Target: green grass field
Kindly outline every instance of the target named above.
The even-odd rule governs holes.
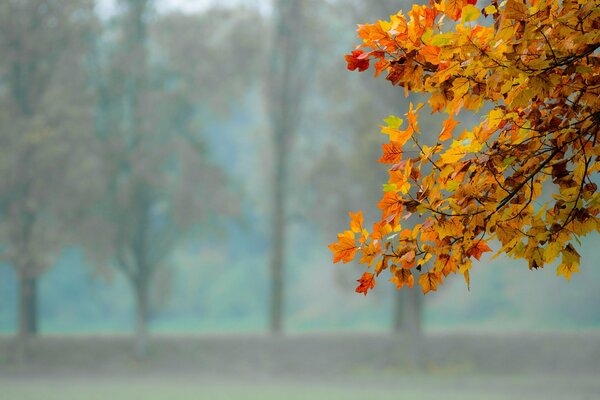
[[[43,337],[33,342],[31,358],[27,364],[15,364],[10,357],[13,342],[10,337],[0,337],[0,400],[241,400],[343,400],[421,400],[478,400],[482,399],[541,400],[590,400],[600,398],[600,334],[584,333],[490,335],[458,333],[428,334],[421,339],[422,351],[418,368],[411,360],[404,340],[390,335],[357,334],[353,335],[304,335],[273,338],[264,335],[196,336],[154,337],[147,360],[141,362],[132,358],[130,338],[109,336],[65,336]]]
[[[434,374],[426,376],[399,377],[396,381],[384,380],[363,377],[357,380],[327,382],[310,380],[302,381],[271,382],[260,380],[253,383],[243,380],[206,381],[202,379],[195,381],[191,378],[137,378],[113,377],[68,379],[64,377],[58,378],[8,379],[0,378],[0,400],[157,400],[161,399],[178,400],[281,400],[299,400],[303,399],[320,400],[350,400],[381,399],[408,400],[433,399],[456,400],[545,399],[553,400],[566,399],[575,400],[596,399],[600,394],[600,385],[596,377],[534,376],[439,376]]]

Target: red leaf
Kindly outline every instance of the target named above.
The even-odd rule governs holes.
[[[359,286],[355,289],[357,293],[362,293],[366,296],[369,290],[375,287],[375,279],[373,274],[368,272],[364,272],[362,276],[357,282],[359,282]]]
[[[351,54],[345,55],[345,59],[347,63],[347,70],[353,71],[357,69],[362,72],[368,69],[370,62],[368,58],[368,54],[365,54],[363,50],[354,50]]]
[[[481,254],[485,252],[489,252],[493,251],[491,249],[484,241],[480,240],[467,251],[467,254],[469,257],[473,257],[480,261]]]

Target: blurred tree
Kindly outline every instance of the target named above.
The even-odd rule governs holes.
[[[37,278],[48,268],[66,243],[68,227],[80,210],[84,197],[77,195],[69,180],[81,170],[82,152],[86,138],[85,132],[90,116],[85,107],[90,98],[85,93],[85,82],[81,67],[84,53],[79,39],[89,27],[93,17],[93,2],[86,0],[67,1],[55,0],[25,0],[0,3],[0,52],[4,55],[0,60],[0,100],[2,109],[0,117],[0,174],[4,177],[0,182],[0,232],[2,236],[2,257],[14,267],[19,281],[19,312],[17,358],[22,360],[26,357],[28,337],[38,331],[38,299]]]
[[[286,259],[286,184],[289,174],[289,160],[294,138],[301,116],[300,110],[305,93],[306,73],[310,70],[306,51],[306,9],[309,4],[307,0],[274,0],[273,34],[270,61],[270,73],[267,79],[267,96],[273,141],[273,172],[272,181],[271,250],[270,271],[271,283],[269,320],[272,334],[279,334],[283,330],[284,300],[284,267]]]
[[[235,39],[240,26],[248,23],[256,16],[243,12],[236,14],[213,10],[199,16],[175,14],[163,16],[153,16],[151,2],[147,0],[123,0],[121,4],[123,12],[115,20],[116,31],[100,32],[92,40],[96,49],[91,70],[97,96],[96,113],[96,130],[103,181],[98,187],[99,204],[90,223],[89,230],[94,242],[87,247],[94,253],[98,263],[112,265],[126,277],[134,294],[136,316],[135,355],[142,358],[147,354],[148,324],[158,305],[165,302],[164,292],[169,286],[162,277],[168,276],[169,258],[175,248],[193,228],[237,211],[237,198],[228,187],[224,170],[208,159],[208,149],[202,136],[206,114],[226,115],[227,107],[251,80],[248,76],[257,71],[251,61],[244,73],[234,74],[254,44],[245,38]],[[222,74],[231,72],[232,79],[225,83]],[[205,60],[210,54],[212,58],[210,64]],[[104,232],[99,241],[97,232]]]
[[[334,236],[336,232],[333,227],[343,225],[349,216],[345,210],[362,207],[366,204],[377,204],[381,186],[378,182],[385,181],[386,171],[375,161],[380,157],[382,140],[371,134],[373,125],[379,123],[386,117],[397,112],[409,101],[403,93],[377,80],[353,80],[351,86],[346,83],[352,77],[339,72],[344,60],[340,59],[323,58],[319,60],[321,70],[318,93],[330,106],[320,108],[326,111],[325,123],[331,126],[331,131],[343,133],[343,138],[332,137],[320,161],[317,161],[311,175],[311,184],[315,191],[317,207],[310,207],[313,220],[322,225],[326,234]],[[418,336],[422,328],[422,298],[417,290],[393,291],[392,332]],[[362,0],[348,0],[330,5],[328,12],[347,22],[347,26],[358,20],[375,20],[387,17],[398,9],[398,0],[380,0],[366,2]],[[350,40],[353,35],[343,35],[339,32],[348,32],[337,28],[328,33],[329,40],[319,42],[332,48],[328,53],[339,51],[340,43]],[[320,17],[330,21],[333,17],[321,12]],[[376,207],[364,211],[371,215],[377,213]],[[340,147],[340,140],[346,144]]]

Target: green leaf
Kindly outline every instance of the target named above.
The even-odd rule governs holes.
[[[444,34],[434,35],[431,41],[431,45],[438,46],[442,46],[450,44],[454,38],[454,34],[450,33],[446,33]]]
[[[390,115],[389,117],[384,120],[388,127],[395,129],[399,129],[400,127],[403,123],[403,119],[400,118],[395,116]]]
[[[516,157],[512,156],[514,157],[508,157],[503,160],[503,167],[506,168],[511,165],[513,164],[516,159]]]
[[[383,191],[386,192],[398,192],[398,189],[396,184],[383,184]]]
[[[456,190],[460,185],[459,181],[451,180],[447,183],[446,188],[446,190],[452,192]]]

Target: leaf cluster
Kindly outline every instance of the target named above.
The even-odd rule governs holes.
[[[434,145],[429,147],[423,143],[419,126],[419,113],[423,106],[411,104],[404,121],[396,117],[389,118],[381,130],[388,138],[380,162],[389,165],[389,179],[380,202],[381,218],[370,231],[363,227],[362,213],[351,214],[351,229],[339,234],[338,241],[330,245],[335,261],[349,262],[359,253],[361,263],[375,271],[363,274],[357,292],[365,293],[375,286],[375,280],[385,269],[391,273],[391,280],[398,288],[418,282],[424,293],[436,290],[450,274],[461,273],[469,285],[471,264],[498,243],[495,253],[527,261],[530,269],[537,269],[557,261],[557,274],[569,279],[579,269],[580,257],[572,242],[598,229],[599,197],[594,177],[599,168],[600,147],[597,138],[600,122],[600,5],[597,1],[577,0],[507,0],[500,4],[495,0],[484,8],[477,7],[474,0],[433,0],[427,5],[414,5],[407,16],[401,11],[384,21],[358,26],[358,35],[362,42],[346,58],[348,69],[363,71],[373,66],[376,77],[382,74],[392,85],[402,87],[406,93],[426,93],[431,113],[446,113],[447,117]],[[490,108],[472,129],[457,130],[459,113],[481,113],[484,105]],[[420,219],[413,229],[404,229],[402,224],[411,217]]]

